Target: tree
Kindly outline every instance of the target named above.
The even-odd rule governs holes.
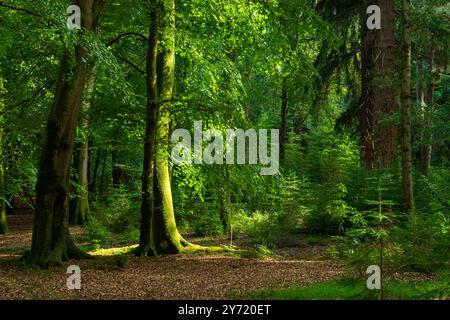
[[[90,216],[89,203],[89,142],[88,134],[89,126],[89,112],[91,108],[96,76],[96,68],[95,67],[89,67],[90,70],[87,76],[81,108],[81,116],[78,130],[81,141],[75,144],[74,154],[72,158],[72,166],[77,174],[76,177],[78,186],[75,198],[70,200],[69,215],[69,223],[72,225],[84,225],[88,220]]]
[[[88,67],[88,50],[81,44],[77,44],[75,48],[75,63],[71,64],[71,53],[69,49],[65,49],[62,55],[53,106],[51,108],[47,122],[45,143],[42,151],[36,187],[36,203],[31,252],[28,257],[30,263],[45,267],[59,264],[65,259],[85,256],[75,245],[69,234],[68,225],[69,178],[68,173],[73,150],[74,139],[86,77],[89,72]],[[96,29],[105,0],[81,0],[77,2],[81,10],[82,27],[81,38]]]
[[[147,62],[147,105],[146,128],[144,150],[144,163],[142,188],[143,194],[141,213],[141,232],[139,253],[146,255],[179,253],[187,243],[180,235],[176,226],[172,196],[169,168],[169,139],[172,102],[175,78],[175,0],[157,0],[151,2],[151,18]]]
[[[411,111],[411,30],[410,7],[410,0],[402,0],[402,52],[401,69],[402,73],[401,77],[402,81],[401,86],[401,111],[400,115],[401,129],[402,170],[402,184],[404,200],[404,209],[408,212],[415,210],[414,209],[413,177],[412,172],[413,167],[412,154]]]
[[[394,117],[398,109],[394,82],[395,72],[395,3],[391,0],[380,0],[375,2],[381,9],[381,29],[368,30],[366,26],[367,8],[370,1],[365,1],[362,6],[362,67],[361,71],[362,91],[362,105],[360,115],[360,126],[361,138],[360,145],[362,162],[366,168],[373,168],[376,163],[381,167],[389,166],[396,159],[397,149],[397,129],[394,122]]]
[[[430,116],[434,111],[434,93],[435,89],[433,76],[433,72],[435,56],[435,42],[432,38],[428,51],[424,60],[424,65],[426,66],[426,70],[424,79],[425,87],[422,87],[423,103],[421,104],[422,108],[422,114],[423,122],[422,135],[419,150],[420,154],[419,169],[423,175],[428,175],[431,163],[432,149],[432,143],[431,116]],[[422,67],[421,72],[425,71]],[[428,110],[428,112],[424,111]]]

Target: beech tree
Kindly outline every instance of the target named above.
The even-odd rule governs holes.
[[[188,244],[179,234],[176,224],[172,196],[169,168],[169,140],[171,113],[175,79],[175,0],[153,0],[150,5],[150,34],[148,42],[147,65],[147,109],[144,151],[144,161],[142,189],[143,195],[141,211],[141,231],[139,253],[147,255],[178,253]]]
[[[78,258],[86,256],[76,247],[69,234],[68,225],[69,178],[68,173],[73,150],[74,138],[84,89],[88,72],[88,50],[81,44],[77,44],[73,51],[65,49],[61,58],[60,67],[53,106],[50,111],[47,124],[45,143],[42,151],[36,188],[36,207],[35,211],[31,251],[28,257],[30,263],[39,265],[44,267],[57,264],[69,258]],[[81,28],[80,37],[96,29],[105,0],[81,0],[76,3],[81,9]],[[75,62],[71,63],[72,54],[74,54]]]
[[[79,127],[81,142],[76,147],[76,156],[73,157],[74,164],[73,166],[77,173],[77,180],[78,184],[81,189],[73,200],[73,204],[70,208],[70,224],[74,225],[75,224],[84,225],[88,220],[90,215],[89,202],[89,139],[88,135],[89,127],[89,113],[91,108],[94,89],[95,89],[96,69],[95,67],[89,67],[90,70],[87,76],[86,81],[83,100],[81,107],[81,117]]]

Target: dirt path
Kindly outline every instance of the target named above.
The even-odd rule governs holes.
[[[129,257],[126,268],[119,268],[114,257],[100,257],[96,259],[83,261],[67,261],[63,267],[47,270],[37,270],[24,267],[20,261],[16,248],[29,247],[31,238],[30,217],[16,217],[9,219],[11,230],[9,235],[0,237],[0,299],[218,299],[238,297],[246,292],[264,288],[294,284],[309,284],[324,281],[338,276],[344,270],[341,263],[322,260],[299,260],[292,256],[264,259],[247,259],[218,254],[210,255],[180,255],[150,258]],[[82,290],[68,290],[66,286],[66,267],[73,264],[79,265],[82,271]],[[76,228],[75,232],[82,232]]]

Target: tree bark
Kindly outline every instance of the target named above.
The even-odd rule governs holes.
[[[102,149],[98,148],[97,147],[95,159],[94,168],[91,172],[92,172],[92,177],[90,180],[89,187],[89,191],[90,193],[95,194],[96,192],[96,187],[98,174],[98,170],[100,165],[100,161],[102,153]],[[91,151],[92,149],[92,142],[91,144]]]
[[[172,197],[171,184],[169,170],[169,140],[171,111],[175,78],[175,0],[160,0],[161,8],[159,32],[161,41],[158,45],[158,68],[157,66],[158,94],[159,106],[157,112],[155,158],[155,163],[153,185],[154,198],[152,222],[152,238],[154,250],[158,254],[173,254],[181,252],[183,247],[184,241],[179,233],[176,225]]]
[[[367,169],[371,169],[374,167],[375,157],[374,124],[375,102],[374,94],[374,89],[372,85],[375,73],[375,61],[374,50],[376,35],[376,30],[368,30],[366,26],[366,12],[368,1],[365,1],[361,8],[361,37],[362,35],[361,44],[361,103],[359,115],[359,127],[360,139],[359,143],[361,163]]]
[[[414,210],[414,203],[413,180],[412,169],[413,171],[412,148],[411,121],[411,31],[410,8],[410,0],[402,0],[402,70],[401,101],[401,139],[402,161],[402,185],[404,200],[404,208],[406,212],[410,212]]]
[[[85,92],[82,105],[82,109],[83,113],[80,125],[81,129],[82,141],[80,145],[78,160],[78,183],[82,190],[76,199],[76,209],[75,213],[77,224],[83,225],[90,219],[89,196],[89,178],[88,174],[89,162],[89,139],[88,135],[89,125],[89,112],[91,108],[96,78],[96,69],[95,65],[89,72],[86,79]]]
[[[156,135],[156,119],[158,94],[157,83],[157,60],[158,42],[157,44],[159,25],[159,14],[157,6],[157,0],[153,0],[150,5],[150,26],[148,44],[146,73],[147,93],[146,124],[146,128],[144,140],[144,157],[142,179],[142,192],[141,215],[140,238],[140,243],[138,251],[140,255],[152,255],[156,254],[152,245],[151,232],[153,209],[153,202],[154,200],[153,193],[154,166]]]
[[[154,81],[148,84],[149,97],[153,96],[156,82],[157,97],[156,124],[153,143],[145,143],[146,152],[143,175],[143,200],[141,213],[142,217],[141,232],[145,231],[141,236],[140,253],[149,255],[158,254],[178,254],[187,243],[180,235],[176,225],[172,197],[168,154],[171,112],[175,78],[175,0],[156,0],[153,5],[158,16],[156,30],[158,35],[157,48],[153,48],[150,43],[149,49],[148,68],[150,72],[147,79]],[[147,125],[146,138],[151,138],[151,122],[153,111],[149,104],[147,112]],[[150,179],[153,175],[152,191],[150,189]],[[152,146],[154,150],[154,162],[152,158]],[[154,83],[155,70],[156,65],[156,81]],[[149,166],[153,162],[153,169]],[[150,228],[147,227],[150,219]]]
[[[106,164],[108,157],[108,150],[105,149],[103,155],[102,168],[100,180],[100,187],[99,189],[101,197],[103,197],[105,193],[106,190],[105,185],[106,166]]]
[[[70,161],[72,156],[74,139],[86,77],[88,71],[87,60],[89,59],[87,49],[78,44],[75,49],[75,64],[73,68],[70,64],[70,52],[66,49],[62,57],[54,102],[48,118],[45,143],[42,151],[36,188],[36,204],[31,251],[28,257],[30,263],[44,267],[60,265],[64,259],[86,257],[76,246],[70,236],[68,228],[68,208],[69,194],[68,190]],[[81,36],[87,31],[95,30],[101,10],[104,4],[105,0],[81,0],[76,3],[80,6],[83,30]]]
[[[386,167],[390,165],[395,161],[397,154],[397,136],[398,130],[393,117],[399,110],[398,102],[396,99],[395,84],[394,86],[396,73],[395,66],[395,50],[396,46],[395,35],[395,1],[391,0],[378,0],[381,11],[381,30],[377,30],[377,39],[375,43],[375,60],[376,76],[374,86],[374,101],[376,110],[377,136],[376,144],[377,154],[377,159],[381,167]]]
[[[433,140],[431,125],[432,125],[430,113],[431,115],[434,111],[434,90],[435,90],[433,78],[433,73],[435,53],[435,48],[434,40],[432,40],[431,44],[426,61],[427,70],[425,80],[426,88],[424,91],[424,100],[422,116],[423,117],[422,140],[419,148],[420,152],[419,170],[423,175],[427,176],[429,173],[429,169],[431,165],[432,143],[432,138]]]

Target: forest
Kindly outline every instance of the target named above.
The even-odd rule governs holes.
[[[180,300],[189,299],[314,300],[450,300],[450,2],[441,0],[1,0],[0,5],[0,300]]]

